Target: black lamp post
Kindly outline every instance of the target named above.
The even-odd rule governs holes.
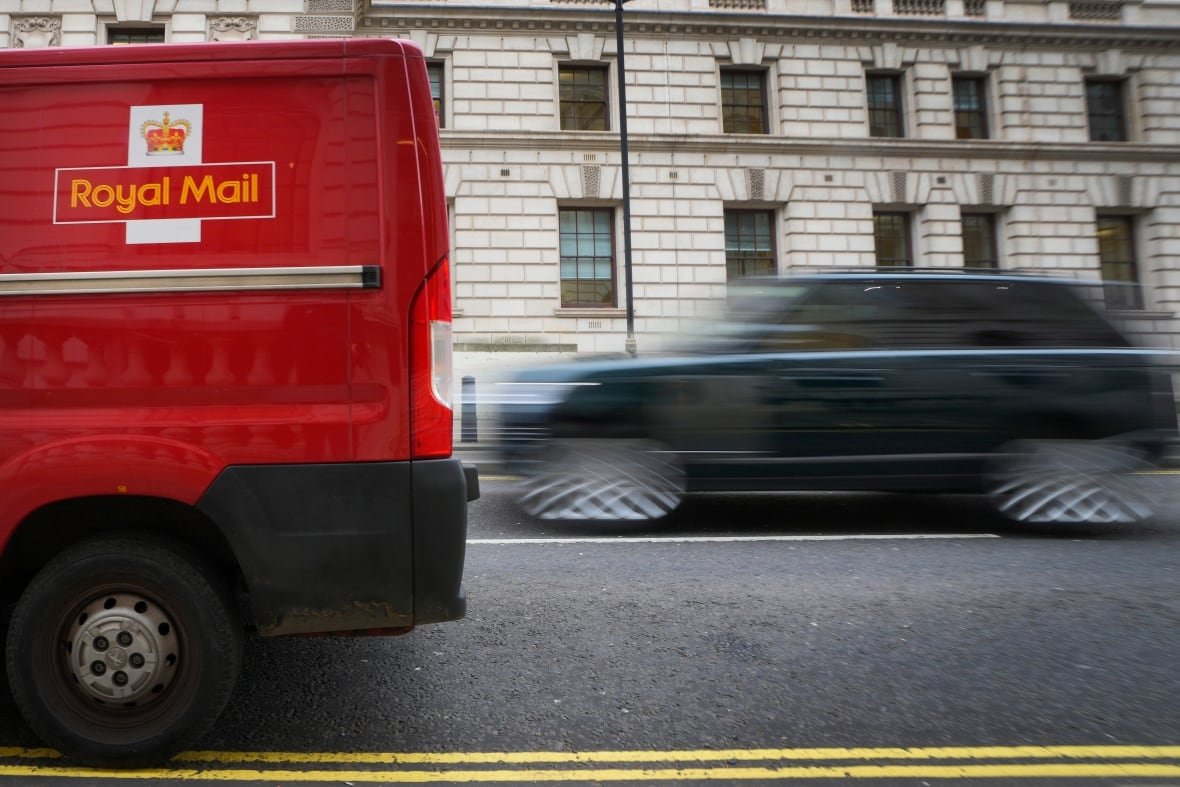
[[[634,322],[631,229],[629,171],[629,156],[627,122],[627,107],[625,78],[623,19],[623,4],[629,0],[615,0],[615,26],[618,66],[617,71],[619,103],[619,122],[622,184],[624,264],[626,327],[625,351],[632,356],[637,354]]]

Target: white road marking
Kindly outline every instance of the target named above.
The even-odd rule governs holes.
[[[467,545],[533,545],[556,544],[624,544],[647,543],[709,543],[764,542],[834,541],[871,540],[934,540],[1000,538],[998,534],[976,533],[972,534],[859,534],[837,535],[788,535],[766,536],[710,536],[578,537],[524,538],[502,538],[468,539]]]

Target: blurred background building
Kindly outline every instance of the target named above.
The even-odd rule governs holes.
[[[1022,270],[1123,283],[1107,290],[1107,301],[1152,341],[1180,348],[1180,0],[633,0],[625,5],[625,70],[630,159],[634,319],[639,348],[643,351],[727,292],[727,283],[746,275],[877,265]],[[614,4],[597,0],[488,0],[479,4],[393,0],[0,0],[0,46],[21,47],[315,37],[399,36],[417,41],[427,54],[440,122],[453,230],[457,351],[490,351],[615,352],[624,350],[626,311]]]

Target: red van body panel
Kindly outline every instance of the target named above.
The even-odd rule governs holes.
[[[267,634],[405,627],[463,615],[461,578],[467,502],[478,494],[475,475],[451,456],[450,407],[416,383],[449,362],[424,331],[450,317],[449,292],[438,294],[447,273],[448,233],[437,132],[422,53],[409,41],[355,40],[6,51],[0,57],[0,548],[62,501],[165,500],[199,511],[230,545],[245,581],[260,631]]]

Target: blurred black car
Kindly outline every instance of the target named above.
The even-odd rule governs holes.
[[[674,510],[686,492],[705,490],[880,490],[988,493],[1002,513],[1018,521],[1135,521],[1148,515],[1147,505],[1122,491],[1117,478],[1158,460],[1177,427],[1170,375],[1152,361],[1155,351],[1136,347],[1084,297],[1077,282],[1011,275],[905,271],[830,274],[752,282],[735,290],[724,318],[704,326],[683,352],[666,356],[575,362],[520,371],[507,385],[501,412],[502,450],[510,468],[525,477],[521,502],[527,512],[544,519],[620,520],[658,518]]]

